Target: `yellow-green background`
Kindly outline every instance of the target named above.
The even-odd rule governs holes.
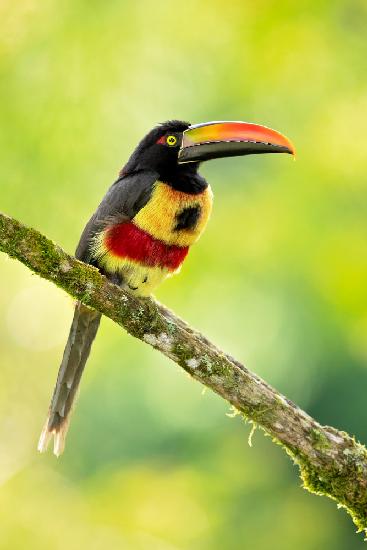
[[[263,1],[163,1],[1,0],[0,5],[0,209],[39,229],[72,253],[83,226],[139,139],[157,122],[175,117],[197,123],[215,119],[249,120],[271,126],[291,137],[298,149],[297,163],[285,155],[216,160],[201,168],[215,192],[215,207],[207,232],[190,253],[179,277],[169,280],[157,293],[157,297],[325,424],[336,425],[367,441],[367,205],[366,201],[367,105],[366,46],[367,6],[365,0]],[[247,549],[351,550],[365,546],[349,518],[333,502],[302,491],[296,469],[278,446],[256,431],[251,449],[248,445],[249,426],[238,417],[228,419],[229,405],[181,372],[175,365],[104,318],[86,371],[64,456],[37,455],[36,442],[44,420],[72,314],[72,300],[53,285],[40,280],[17,262],[0,257],[0,549],[38,549],[228,550]]]

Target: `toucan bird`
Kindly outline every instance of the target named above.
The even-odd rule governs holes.
[[[76,250],[76,257],[80,260],[95,266],[114,283],[139,296],[148,296],[167,277],[178,272],[191,246],[198,240],[208,221],[212,206],[212,191],[206,180],[198,172],[200,162],[215,158],[267,153],[285,153],[294,154],[294,147],[288,139],[279,133],[264,126],[242,122],[212,122],[194,125],[181,121],[173,120],[161,124],[152,129],[140,142],[84,229]],[[83,370],[99,325],[101,314],[77,301],[68,340],[66,345],[48,415],[38,446],[39,451],[45,451],[50,440],[54,435],[54,452],[57,456],[62,453],[69,424],[71,411]]]

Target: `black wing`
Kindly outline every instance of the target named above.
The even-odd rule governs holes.
[[[120,177],[109,189],[95,212],[88,222],[82,233],[79,243],[76,250],[76,258],[88,263],[92,263],[92,259],[90,251],[90,244],[94,236],[99,232],[107,225],[131,220],[137,214],[140,209],[144,207],[149,200],[151,195],[153,186],[158,178],[158,174],[153,171],[141,171],[129,175]]]

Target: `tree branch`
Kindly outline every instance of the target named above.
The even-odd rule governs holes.
[[[223,352],[167,309],[152,299],[139,299],[112,284],[94,268],[77,260],[36,230],[27,227],[15,220],[0,213],[0,250],[21,262],[40,276],[52,282],[86,305],[96,309],[120,325],[133,336],[149,344],[170,358],[197,380],[223,397],[250,421],[265,430],[275,442],[280,444],[299,467],[304,487],[314,493],[331,497],[348,510],[359,529],[367,532],[367,450],[352,437],[334,428],[322,426],[306,413],[256,375],[251,372],[235,359]]]

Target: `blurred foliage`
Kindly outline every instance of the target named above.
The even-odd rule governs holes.
[[[335,425],[367,441],[365,394],[367,386],[367,269],[366,134],[367,116],[366,39],[367,5],[365,0],[233,1],[204,0],[179,3],[165,1],[1,0],[0,73],[1,128],[0,139],[0,209],[41,230],[72,252],[84,224],[138,140],[157,122],[175,117],[197,123],[213,119],[249,120],[272,126],[292,138],[298,149],[297,163],[281,156],[218,160],[202,167],[215,192],[215,209],[207,232],[191,252],[179,276],[163,284],[157,297],[324,423]],[[302,550],[363,548],[349,517],[332,502],[301,491],[297,472],[283,452],[260,433],[255,433],[252,449],[247,444],[249,428],[240,418],[227,418],[228,406],[219,398],[207,392],[159,354],[126,335],[108,320],[104,320],[88,365],[64,457],[40,456],[35,451],[72,315],[72,301],[52,285],[38,279],[19,264],[1,256],[0,325],[0,485],[0,549],[131,549],[136,550],[297,549]]]

